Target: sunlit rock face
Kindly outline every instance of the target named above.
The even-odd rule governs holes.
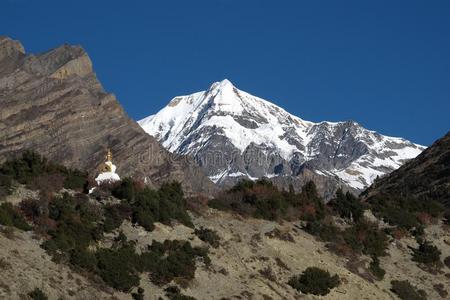
[[[139,125],[127,115],[115,97],[105,91],[95,75],[91,61],[84,49],[79,46],[64,45],[40,54],[26,54],[23,46],[18,42],[6,37],[0,37],[0,163],[10,157],[18,154],[26,149],[33,149],[54,162],[88,171],[95,178],[98,174],[99,166],[103,161],[105,148],[110,148],[114,154],[117,173],[123,176],[130,176],[156,186],[164,182],[175,180],[182,183],[187,192],[208,193],[215,190],[215,186],[202,172],[191,159],[173,155],[160,146],[157,140],[145,133]]]

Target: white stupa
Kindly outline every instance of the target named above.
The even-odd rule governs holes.
[[[97,183],[97,185],[99,185],[103,183],[109,183],[117,181],[121,181],[119,175],[114,171],[116,171],[116,167],[112,162],[112,154],[109,148],[106,157],[106,161],[102,164],[100,173],[99,174],[95,179]]]

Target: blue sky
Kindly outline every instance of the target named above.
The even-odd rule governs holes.
[[[450,1],[383,1],[298,1],[215,0],[115,1],[59,1],[3,0],[0,5],[0,33],[21,40],[28,52],[41,52],[65,43],[82,45],[89,53],[99,78],[107,90],[115,94],[132,118],[138,119],[154,113],[163,107],[172,97],[206,89],[213,82],[228,78],[239,88],[273,102],[303,119],[315,121],[328,120],[333,121],[353,119],[366,127],[384,134],[404,137],[427,146],[450,129]]]

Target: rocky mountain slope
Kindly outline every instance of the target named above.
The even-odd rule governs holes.
[[[431,199],[442,203],[446,208],[450,210],[450,131],[445,136],[435,142],[418,156],[387,176],[376,181],[365,193],[365,197],[369,198],[381,195],[393,195],[398,198],[402,198],[406,201],[411,197],[427,199]]]
[[[104,91],[94,72],[91,61],[87,54],[81,47],[65,45],[37,55],[26,54],[21,43],[6,37],[0,37],[0,162],[10,156],[29,148],[40,153],[56,162],[89,171],[94,175],[98,171],[98,167],[104,160],[107,148],[111,148],[118,171],[121,176],[133,175],[151,184],[158,184],[164,181],[173,180],[180,180],[189,191],[209,192],[215,189],[214,185],[189,159],[170,154],[152,137],[147,134],[131,119],[127,115],[117,100],[115,96]]]
[[[146,132],[154,136],[171,152],[191,156],[196,160],[210,178],[217,183],[224,185],[232,184],[242,177],[255,178],[268,177],[286,185],[287,181],[295,183],[297,179],[304,176],[305,169],[312,170],[324,185],[333,186],[344,183],[359,191],[370,185],[377,176],[381,176],[399,167],[406,161],[418,155],[425,148],[401,138],[388,137],[366,129],[352,121],[315,123],[303,120],[267,101],[249,94],[238,89],[227,79],[212,85],[208,90],[172,99],[169,104],[156,114],[138,122]]]

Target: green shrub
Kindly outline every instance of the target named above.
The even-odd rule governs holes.
[[[65,179],[63,184],[64,188],[69,189],[82,191],[87,192],[87,186],[88,182],[87,180],[88,174],[85,172],[80,171],[75,169],[67,169],[63,171],[63,173],[65,175]]]
[[[368,199],[368,204],[376,216],[383,219],[390,224],[409,230],[413,229],[421,225],[417,215],[424,212],[434,218],[436,218],[443,214],[444,210],[443,205],[429,198],[420,197],[410,194],[406,191],[401,194],[379,194]]]
[[[209,206],[217,209],[234,211],[242,215],[271,220],[275,220],[285,218],[311,220],[322,219],[325,215],[325,206],[322,199],[318,195],[315,184],[311,181],[304,185],[301,193],[297,194],[292,189],[288,192],[280,190],[268,180],[262,179],[255,182],[248,180],[239,181],[235,186],[219,195],[208,203]]]
[[[160,222],[168,225],[172,220],[176,220],[189,227],[193,227],[192,222],[186,210],[186,204],[181,184],[177,182],[167,183],[163,184],[159,190],[154,190],[147,187],[138,187],[137,184],[127,177],[120,184],[113,188],[112,195],[128,202],[132,211],[132,221],[144,227],[146,230],[151,231],[154,229],[154,222]],[[109,227],[113,224],[108,224]]]
[[[31,151],[25,151],[20,158],[6,161],[0,168],[0,174],[8,176],[16,180],[20,183],[25,184],[30,183],[31,179],[46,172],[47,167],[47,160],[36,153]]]
[[[74,198],[65,192],[61,197],[57,197],[50,202],[48,207],[49,211],[49,218],[55,222],[56,228],[52,229],[47,232],[51,239],[43,243],[43,247],[57,258],[61,256],[70,259],[70,255],[77,252],[80,249],[86,249],[92,243],[100,239],[102,235],[102,228],[97,224],[101,217],[97,210],[97,206],[93,205],[85,198]]]
[[[413,261],[427,265],[436,265],[440,263],[440,258],[441,252],[438,248],[427,241],[421,243],[417,249],[413,249]]]
[[[411,285],[407,280],[403,281],[400,281],[395,280],[391,281],[391,290],[402,300],[427,300],[425,291],[421,290],[418,290]]]
[[[31,230],[32,228],[26,221],[20,213],[13,207],[11,203],[4,203],[0,205],[0,224],[2,225],[9,226],[13,226],[17,228],[22,230],[27,231]]]
[[[212,247],[217,248],[220,246],[220,238],[217,233],[216,231],[206,228],[202,227],[199,229],[195,229],[194,234],[198,236],[200,240],[201,240],[210,244]]]
[[[300,275],[294,276],[289,280],[288,284],[294,288],[306,294],[325,295],[329,293],[331,289],[338,286],[340,282],[338,275],[331,276],[329,272],[315,267],[309,267]]]
[[[340,235],[340,232],[338,228],[334,225],[330,223],[326,223],[321,221],[314,221],[310,222],[307,222],[303,229],[310,234],[316,236],[318,236],[321,240],[329,242],[337,241]]]
[[[139,257],[135,252],[135,247],[131,245],[127,245],[119,249],[99,249],[96,254],[97,260],[98,273],[103,280],[109,285],[119,290],[127,292],[133,287],[139,285],[139,277],[137,267]]]
[[[153,231],[155,227],[154,224],[155,221],[152,215],[152,214],[147,211],[143,210],[139,210],[137,209],[133,214],[133,219],[132,219],[134,223],[138,223],[140,225],[145,229],[148,231]]]
[[[163,243],[159,243],[155,241],[149,247],[149,251],[141,254],[141,263],[142,271],[146,271],[150,273],[150,278],[155,284],[162,285],[168,283],[175,278],[182,278],[188,280],[194,278],[197,258],[202,259],[205,264],[209,265],[210,261],[207,253],[207,249],[196,247],[193,248],[189,242],[179,241],[176,240],[172,241],[167,240]]]
[[[127,217],[131,216],[132,208],[128,204],[122,203],[121,204],[111,205],[109,205],[105,206],[104,211],[104,224],[103,224],[105,233],[106,232],[110,232],[120,227],[123,222]]]
[[[47,300],[48,298],[43,291],[38,288],[35,288],[34,290],[28,293],[28,295],[31,299],[36,300]]]
[[[444,264],[448,267],[446,268],[450,268],[450,256],[447,256],[444,260]]]
[[[171,300],[196,300],[194,297],[183,295],[180,290],[177,286],[169,286],[164,290],[166,294],[167,297]]]
[[[144,289],[140,287],[139,287],[137,291],[137,293],[132,293],[132,296],[133,300],[144,300]]]
[[[40,189],[42,184],[36,184],[35,181],[39,178],[49,178],[46,183],[50,188],[53,184],[58,190],[60,187],[58,180],[51,180],[51,178],[59,177],[63,177],[63,186],[67,188],[78,190],[85,190],[87,186],[87,173],[74,169],[70,169],[63,166],[50,162],[45,158],[34,152],[30,151],[26,151],[18,158],[6,161],[0,168],[0,176],[4,178],[7,177],[20,183],[25,184],[34,189]]]
[[[136,192],[136,186],[134,182],[131,178],[128,177],[121,180],[120,184],[114,187],[113,186],[112,192],[111,190],[113,196],[120,199],[127,200],[128,202],[132,202],[135,200]]]
[[[344,194],[342,190],[338,189],[336,193],[336,197],[329,202],[329,204],[337,213],[340,217],[350,219],[356,222],[360,221],[363,215],[364,209],[362,204],[360,200],[352,194],[348,192]]]
[[[373,257],[369,267],[370,272],[374,275],[377,280],[382,280],[384,277],[385,273],[386,273],[384,269],[381,268],[378,257]]]
[[[353,250],[372,256],[372,257],[383,256],[386,254],[385,252],[388,246],[388,239],[385,233],[379,230],[376,224],[368,222],[359,222],[351,227],[346,229],[343,234],[344,240],[346,241],[347,245],[351,246]]]
[[[70,255],[70,263],[74,266],[93,272],[97,272],[97,259],[96,254],[84,248],[79,247],[75,247],[77,248],[72,249]]]
[[[0,199],[11,194],[12,194],[12,181],[11,177],[4,175],[0,173]]]

